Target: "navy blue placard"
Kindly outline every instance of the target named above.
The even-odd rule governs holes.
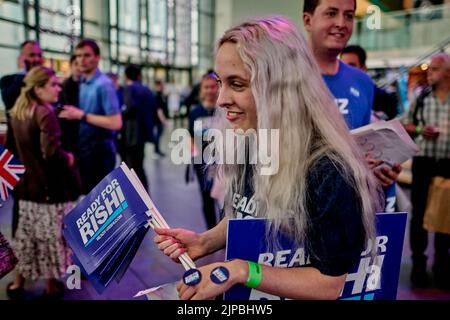
[[[146,223],[148,219],[146,212],[148,209],[134,187],[121,168],[117,168],[101,181],[64,219],[65,226],[63,233],[65,238],[85,270],[89,274],[94,272],[126,237],[133,230]]]
[[[397,213],[393,214],[377,214],[377,234],[376,243],[369,246],[377,245],[377,254],[373,259],[366,251],[362,252],[360,261],[352,267],[347,277],[345,287],[339,300],[392,300],[396,299],[404,237],[407,217],[407,213]],[[268,252],[265,241],[266,235],[266,219],[246,219],[242,220],[229,220],[226,259],[229,260],[238,258],[278,267],[299,267],[308,265],[308,258],[303,248],[293,248],[291,241],[284,236],[280,236],[281,251],[275,252]],[[225,293],[224,300],[271,300],[284,298],[263,293],[257,290],[240,285],[236,285]]]

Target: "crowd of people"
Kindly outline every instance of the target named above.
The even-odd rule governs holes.
[[[226,246],[227,223],[230,218],[249,219],[260,217],[269,218],[268,244],[276,247],[279,232],[288,233],[298,245],[306,243],[311,263],[305,267],[290,269],[257,265],[253,261],[235,260],[211,264],[199,268],[200,273],[209,274],[218,267],[228,270],[230,279],[219,285],[206,276],[194,287],[181,282],[178,287],[180,299],[212,299],[236,284],[242,284],[270,294],[293,299],[337,299],[342,290],[349,269],[360,256],[367,242],[375,238],[375,212],[395,212],[396,182],[402,170],[401,163],[387,164],[361,152],[349,132],[378,120],[399,117],[397,103],[391,94],[376,86],[367,73],[365,50],[358,46],[346,46],[353,32],[356,0],[305,0],[302,19],[308,35],[306,40],[292,21],[278,16],[250,19],[229,29],[219,40],[214,69],[204,75],[189,97],[189,128],[193,158],[208,145],[201,139],[209,129],[242,131],[266,129],[279,131],[279,171],[272,175],[261,174],[261,163],[249,163],[251,148],[245,148],[245,164],[209,164],[202,161],[193,165],[199,184],[207,230],[201,234],[181,229],[156,229],[155,241],[164,254],[176,261],[186,251],[192,259],[199,259]],[[61,85],[53,70],[45,67],[41,48],[37,41],[26,41],[21,47],[20,61],[24,70],[1,80],[2,96],[8,115],[7,146],[28,169],[14,192],[13,233],[18,260],[15,280],[7,286],[8,295],[14,300],[23,294],[25,280],[47,279],[46,297],[61,297],[63,291],[59,280],[70,262],[70,253],[61,237],[62,219],[81,195],[89,193],[116,165],[117,154],[134,170],[148,191],[149,186],[144,167],[144,147],[147,142],[153,142],[156,154],[164,156],[160,146],[161,135],[168,122],[168,102],[164,94],[164,82],[157,80],[154,92],[142,83],[141,68],[133,64],[126,66],[124,86],[119,85],[117,74],[104,74],[99,68],[100,49],[94,40],[84,39],[76,47],[71,62],[71,75]],[[410,238],[413,265],[411,279],[412,285],[423,288],[430,285],[426,264],[427,231],[422,226],[429,184],[434,176],[450,177],[450,55],[441,53],[433,57],[428,73],[429,87],[413,101],[403,121],[408,132],[416,139],[420,152],[413,160],[412,211]],[[433,274],[440,287],[450,289],[450,235],[436,233]],[[231,199],[244,198],[257,204],[252,212],[245,211]],[[224,189],[219,206],[212,191],[215,187]],[[254,271],[260,270],[256,282]]]
[[[114,81],[99,69],[101,54],[99,46],[94,40],[86,39],[79,42],[70,61],[71,75],[61,83],[53,69],[45,67],[42,49],[37,41],[27,41],[22,44],[19,60],[24,69],[19,73],[3,77],[1,81],[2,97],[6,107],[8,128],[6,146],[25,165],[26,171],[13,193],[14,198],[12,231],[18,262],[15,280],[7,286],[7,293],[13,299],[23,296],[25,280],[47,279],[47,286],[43,296],[53,298],[63,297],[63,286],[59,280],[71,264],[71,254],[62,236],[62,219],[74,206],[81,196],[87,194],[109,173],[116,167],[117,155],[135,170],[146,189],[149,188],[144,170],[144,146],[146,142],[153,142],[158,146],[163,127],[167,122],[163,112],[165,99],[160,92],[156,95],[141,82],[141,68],[136,65],[128,65],[125,70],[126,83],[123,88],[116,87]]]

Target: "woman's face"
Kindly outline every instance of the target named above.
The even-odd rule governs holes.
[[[245,131],[249,129],[257,129],[257,115],[255,102],[250,85],[250,75],[239,55],[235,44],[231,43],[225,43],[219,48],[215,62],[215,68],[218,78],[220,89],[217,103],[219,107],[226,109],[226,117],[233,129],[241,129]]]
[[[208,77],[203,80],[202,79],[201,88],[201,94],[200,94],[203,100],[207,102],[215,105],[218,97],[219,88],[216,79],[215,79]]]
[[[50,104],[58,102],[59,94],[61,92],[61,88],[59,80],[56,76],[52,76],[49,80],[43,87],[37,87],[35,88],[35,92],[38,98],[44,103],[50,103]]]

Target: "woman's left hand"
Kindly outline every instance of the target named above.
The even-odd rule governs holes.
[[[240,283],[242,284],[247,281],[248,273],[248,265],[246,261],[237,259],[229,262],[216,263],[198,268],[202,275],[201,282],[195,286],[186,286],[183,281],[178,282],[177,289],[179,294],[180,300],[211,300],[228,290],[233,286]],[[212,271],[221,266],[226,268],[229,272],[229,276],[228,280],[221,284],[214,283],[211,279],[211,275]]]

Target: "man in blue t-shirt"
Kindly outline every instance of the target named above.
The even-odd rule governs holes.
[[[101,57],[99,48],[95,41],[88,39],[84,39],[76,47],[76,58],[81,72],[83,76],[81,81],[79,97],[80,108],[69,106],[65,106],[59,117],[71,120],[81,120],[79,132],[78,150],[80,165],[80,173],[83,186],[83,193],[87,194],[108,174],[115,168],[116,156],[116,148],[114,140],[115,132],[121,129],[122,125],[122,119],[121,112],[117,96],[111,80],[98,69],[99,62]]]
[[[374,84],[374,94],[373,107],[372,109],[375,117],[375,119],[386,120],[390,120],[395,118],[398,114],[398,100],[395,93],[385,90],[381,88]],[[350,45],[344,48],[340,56],[342,61],[349,65],[354,67],[364,72],[367,72],[366,59],[367,61],[367,54],[365,50],[361,46],[357,45]]]
[[[303,21],[306,29],[309,34],[309,44],[319,66],[324,79],[335,98],[336,102],[350,129],[355,129],[370,123],[374,92],[374,84],[370,77],[365,73],[353,67],[347,65],[338,59],[339,54],[345,47],[352,34],[356,7],[356,0],[304,0],[304,6]],[[382,185],[387,188],[393,185],[402,169],[399,163],[392,167],[382,166],[380,162],[368,158],[369,165],[374,168],[374,173]],[[391,199],[387,201],[386,210],[393,212],[392,202],[392,195],[388,195]],[[391,192],[386,191],[387,195]]]
[[[339,61],[339,70],[335,75],[323,74],[323,77],[328,87],[335,98],[335,101],[341,113],[344,117],[350,129],[355,129],[369,124],[371,119],[372,106],[374,91],[373,83],[369,76],[355,68]]]

